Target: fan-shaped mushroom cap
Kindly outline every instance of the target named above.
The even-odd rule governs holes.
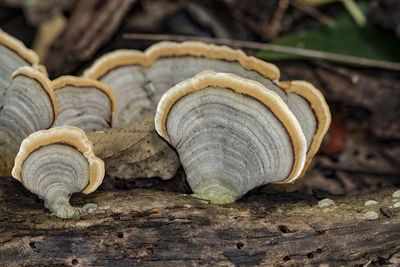
[[[56,115],[57,109],[54,92],[51,89],[49,81],[45,75],[37,70],[30,67],[22,67],[12,75],[12,79],[6,93],[4,105],[0,113],[0,156],[2,164],[0,171],[2,175],[8,175],[12,167],[13,161],[21,141],[30,134],[40,130],[49,128],[52,124]]]
[[[266,89],[259,83],[230,74],[206,71],[180,83],[165,93],[158,104],[155,122],[157,132],[177,149],[181,161],[186,173],[188,182],[194,192],[198,197],[210,200],[215,203],[229,203],[239,198],[251,189],[264,184],[291,181],[299,177],[304,165],[307,146],[306,141],[298,121],[278,95]]]
[[[287,82],[280,82],[281,87],[290,93],[289,96],[288,106],[294,113],[301,124],[303,132],[306,136],[308,147],[306,162],[301,176],[303,176],[307,170],[313,158],[318,151],[325,135],[329,128],[331,120],[331,116],[329,108],[322,93],[311,84],[304,81],[289,81]],[[299,103],[299,100],[292,101],[292,97],[301,98],[303,99],[300,101],[307,101],[312,110],[305,108],[307,105],[300,106],[296,106],[296,103]]]
[[[63,76],[53,81],[52,86],[56,96],[59,108],[59,112],[53,126],[61,126],[66,125],[78,127],[86,131],[93,131],[100,130],[111,127],[113,114],[115,103],[115,97],[113,92],[109,87],[102,83],[95,80],[70,76]]]
[[[97,60],[92,67],[87,70],[84,75],[90,78],[99,80],[110,86],[115,92],[118,103],[116,114],[116,126],[124,125],[134,120],[138,120],[144,116],[154,114],[157,105],[161,97],[167,90],[183,80],[187,79],[204,70],[211,70],[231,73],[260,82],[266,87],[279,94],[282,98],[286,99],[286,93],[271,81],[279,79],[279,69],[274,65],[246,55],[241,51],[222,46],[211,45],[199,42],[186,42],[182,43],[166,42],[161,42],[152,46],[144,52],[132,50],[121,50],[110,53]]]
[[[58,216],[64,218],[69,218],[82,213],[85,209],[71,207],[69,203],[69,199],[72,193],[81,192],[87,194],[96,190],[102,182],[104,175],[104,165],[103,161],[95,156],[92,149],[92,144],[81,129],[69,126],[51,128],[48,130],[43,130],[32,134],[22,142],[19,152],[15,159],[15,163],[12,172],[12,176],[21,182],[27,189],[36,194],[45,201],[45,206]]]
[[[39,60],[37,54],[33,51],[26,48],[23,43],[0,29],[0,106],[3,102],[3,96],[11,78],[12,73],[22,66],[34,65],[38,64]]]
[[[178,83],[189,78],[202,71],[207,70],[230,73],[259,82],[267,89],[276,93],[284,100],[298,120],[306,138],[310,152],[307,158],[311,160],[315,153],[311,153],[315,147],[319,147],[318,139],[313,137],[321,127],[325,127],[324,120],[314,114],[315,109],[325,110],[326,102],[320,93],[313,87],[308,86],[298,92],[297,90],[291,90],[286,86],[282,86],[278,81],[280,75],[279,70],[276,66],[253,57],[248,56],[239,50],[234,50],[225,46],[219,46],[197,42],[185,42],[181,43],[167,42],[161,42],[152,46],[144,52],[129,50],[121,50],[110,53],[97,60],[92,67],[85,72],[85,76],[102,81],[110,86],[115,92],[119,103],[116,113],[116,125],[119,126],[142,118],[146,115],[154,113],[157,104],[163,93]]]

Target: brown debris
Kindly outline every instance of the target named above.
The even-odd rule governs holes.
[[[165,179],[170,179],[175,175],[180,165],[178,157],[176,153],[156,132],[154,128],[154,117],[143,121],[131,124],[123,128],[114,128],[99,132],[88,133],[88,138],[93,144],[95,154],[105,162],[106,171],[110,176],[127,179],[135,178],[158,177]]]
[[[81,63],[90,59],[104,43],[110,40],[119,26],[132,5],[137,1],[133,0],[126,0],[114,1],[110,0],[104,1],[94,0],[92,1],[78,1],[73,10],[64,32],[60,36],[52,45],[45,60],[45,64],[48,69],[50,75],[57,76],[75,71],[79,67]]]
[[[387,207],[382,207],[381,209],[380,207],[380,212],[385,216],[388,218],[394,217],[392,216],[394,215],[392,211],[392,210]]]
[[[393,30],[400,40],[400,19],[399,15],[400,11],[400,2],[397,0],[374,0],[369,2],[372,9],[372,16],[375,21],[385,29]]]

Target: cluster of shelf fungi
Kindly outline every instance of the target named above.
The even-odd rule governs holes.
[[[46,207],[58,217],[69,218],[91,211],[97,207],[91,203],[78,208],[70,205],[69,198],[76,192],[91,193],[100,186],[108,167],[98,155],[103,154],[93,148],[90,132],[100,131],[142,123],[150,119],[160,137],[170,144],[180,157],[171,158],[176,161],[172,170],[162,177],[157,171],[137,174],[131,174],[129,178],[161,176],[162,179],[171,179],[181,163],[194,196],[217,204],[232,203],[254,188],[269,183],[291,183],[304,175],[321,144],[330,124],[330,112],[323,96],[315,87],[304,81],[279,81],[280,73],[276,66],[246,55],[242,51],[198,42],[186,42],[182,43],[164,42],[153,45],[144,52],[132,50],[120,50],[104,55],[85,71],[82,77],[64,76],[51,81],[47,76],[45,67],[39,64],[39,57],[19,41],[0,30],[0,93],[1,97],[0,126],[0,174],[5,177],[11,174],[29,190],[43,199]]]

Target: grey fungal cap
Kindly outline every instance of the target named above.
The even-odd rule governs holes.
[[[65,126],[63,127],[55,127],[48,130],[43,130],[32,134],[23,141],[15,161],[14,167],[12,171],[13,177],[21,182],[28,190],[37,195],[45,201],[45,206],[57,216],[63,218],[70,218],[86,212],[93,205],[81,207],[73,207],[69,204],[69,200],[72,194],[77,192],[90,193],[97,189],[104,177],[104,165],[103,161],[94,155],[92,145],[82,130],[74,127]]]
[[[188,182],[197,197],[220,204],[233,202],[255,187],[269,183],[286,182],[297,179],[304,167],[306,151],[306,140],[298,122],[281,98],[274,92],[267,90],[259,83],[230,74],[206,71],[180,83],[164,94],[157,108],[155,123],[157,132],[177,149],[182,164],[185,170]]]
[[[4,101],[4,95],[10,81],[12,73],[21,67],[26,66],[37,65],[39,61],[38,57],[35,52],[26,48],[23,43],[6,33],[0,29],[0,107]]]
[[[129,50],[121,50],[109,53],[99,59],[85,72],[85,76],[104,82],[114,90],[118,104],[115,117],[115,126],[120,126],[154,113],[157,105],[162,96],[166,91],[180,82],[190,78],[202,71],[209,70],[234,74],[240,77],[259,82],[264,86],[264,90],[271,91],[279,95],[282,100],[286,103],[299,122],[307,141],[308,152],[306,165],[308,166],[319,147],[330,123],[330,112],[323,96],[317,89],[310,84],[302,81],[284,82],[279,82],[279,69],[274,65],[246,55],[241,50],[234,50],[225,46],[219,46],[196,42],[185,42],[181,43],[167,42],[160,42],[150,47],[144,52]]]
[[[85,78],[69,76],[62,76],[52,82],[52,87],[55,93],[57,102],[59,109],[58,115],[53,125],[54,126],[62,126],[67,125],[77,127],[89,132],[101,130],[112,127],[112,118],[115,105],[115,99],[113,91],[109,87],[102,83],[95,80]]]
[[[57,114],[57,106],[54,94],[50,86],[50,82],[44,74],[31,67],[22,67],[13,73],[11,80],[6,92],[4,105],[0,113],[0,138],[1,142],[0,149],[0,156],[2,164],[0,172],[4,175],[9,175],[15,156],[22,141],[32,133],[40,130],[50,128]]]

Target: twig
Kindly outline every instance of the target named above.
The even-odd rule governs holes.
[[[302,12],[311,17],[317,20],[323,24],[330,26],[334,26],[335,25],[335,21],[333,19],[326,15],[321,12],[315,8],[309,5],[305,5],[304,3],[297,1],[299,0],[295,0],[290,2],[291,5],[298,9]]]
[[[352,0],[341,0],[343,4],[347,10],[353,18],[357,25],[361,27],[361,26],[365,26],[367,22],[367,20],[365,16],[357,4]]]
[[[289,0],[280,0],[279,2],[278,0],[278,5],[276,10],[273,16],[273,18],[271,22],[266,24],[262,26],[263,30],[271,40],[277,37],[282,29],[283,21],[285,17],[286,12],[289,6]]]
[[[285,46],[248,41],[237,40],[218,38],[204,37],[180,35],[154,34],[146,34],[128,33],[123,36],[124,39],[133,40],[160,41],[176,41],[178,42],[192,40],[223,45],[227,45],[239,48],[243,48],[259,50],[266,50],[299,56],[314,59],[318,59],[334,61],[342,63],[351,64],[366,67],[378,68],[396,71],[400,71],[400,63],[378,60],[364,58],[315,50],[293,47],[289,47]]]

